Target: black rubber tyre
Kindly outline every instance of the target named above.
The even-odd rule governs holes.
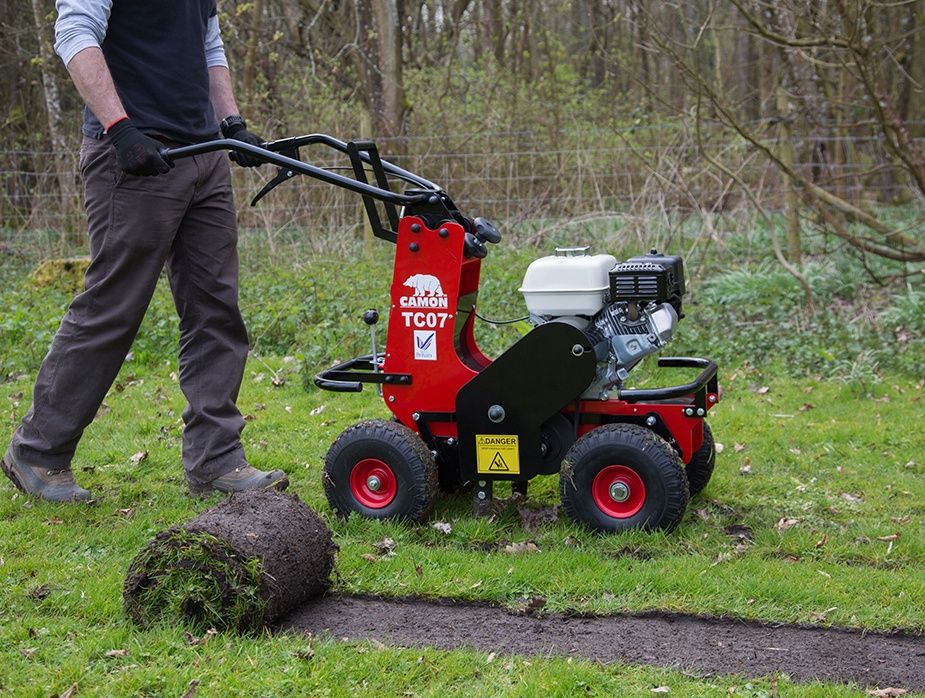
[[[714,470],[716,457],[715,442],[709,425],[704,420],[703,429],[703,439],[701,447],[694,455],[686,467],[686,471],[691,496],[698,494],[705,488],[711,477]]]
[[[560,495],[564,511],[572,519],[597,531],[613,532],[639,528],[672,530],[682,518],[689,498],[687,478],[682,462],[674,449],[658,435],[643,427],[627,424],[608,424],[597,428],[577,440],[566,455],[560,475]],[[626,496],[626,500],[613,499],[614,487],[624,489],[616,491],[617,496]]]
[[[328,451],[323,470],[323,486],[328,502],[339,516],[346,517],[353,511],[367,518],[403,519],[417,521],[424,519],[431,511],[438,488],[438,474],[431,452],[414,432],[400,423],[381,420],[370,420],[349,427],[337,438]],[[372,477],[376,477],[378,486],[374,491],[368,484]]]

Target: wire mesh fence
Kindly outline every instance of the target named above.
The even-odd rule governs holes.
[[[443,186],[463,212],[488,217],[509,224],[528,219],[562,219],[589,214],[665,212],[723,213],[748,204],[738,183],[708,165],[703,152],[724,163],[764,206],[778,209],[791,185],[758,149],[720,129],[706,130],[698,140],[685,125],[664,125],[621,130],[476,133],[407,138],[400,144],[384,140],[379,143],[384,157]],[[8,240],[36,234],[79,237],[84,227],[76,147],[73,152],[0,150],[0,226]],[[819,137],[799,136],[782,143],[770,130],[766,144],[776,151],[788,147],[800,175],[853,202],[880,204],[908,203],[918,196],[906,173],[897,165],[882,138],[874,133]],[[360,230],[364,219],[359,196],[307,177],[277,189],[253,208],[246,203],[274,173],[265,165],[257,170],[233,169],[240,228],[276,232],[291,229],[304,236],[321,237]],[[347,159],[315,145],[302,150],[302,159],[324,167],[350,170]]]

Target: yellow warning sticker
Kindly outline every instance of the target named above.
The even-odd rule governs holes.
[[[508,475],[520,475],[519,446],[519,437],[515,435],[476,435],[477,463],[477,473]]]

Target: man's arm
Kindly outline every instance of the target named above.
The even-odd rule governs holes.
[[[238,107],[234,98],[229,69],[225,66],[213,66],[209,68],[210,86],[210,97],[216,117],[220,122],[222,137],[235,139],[250,145],[261,146],[265,143],[263,139],[249,131],[244,120],[239,114]],[[245,153],[231,152],[231,159],[240,166],[247,167],[260,166],[264,161]]]
[[[100,47],[87,47],[76,54],[67,65],[67,69],[79,93],[105,129],[126,118],[127,114],[117,93],[109,70]]]
[[[239,111],[234,97],[229,69],[225,66],[214,66],[209,68],[210,90],[210,97],[216,117],[220,122],[229,116],[238,115]]]

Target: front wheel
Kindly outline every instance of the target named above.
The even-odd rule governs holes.
[[[612,532],[638,528],[672,530],[682,518],[689,498],[688,482],[682,462],[672,447],[656,434],[642,427],[629,424],[608,424],[597,428],[576,441],[566,455],[560,475],[560,494],[564,510],[569,517],[598,531]]]
[[[401,424],[382,420],[369,420],[347,428],[330,447],[325,460],[323,475],[324,490],[331,507],[341,516],[346,517],[352,512],[371,518],[403,519],[417,521],[427,517],[436,497],[438,478],[433,456],[426,446],[413,431]]]

